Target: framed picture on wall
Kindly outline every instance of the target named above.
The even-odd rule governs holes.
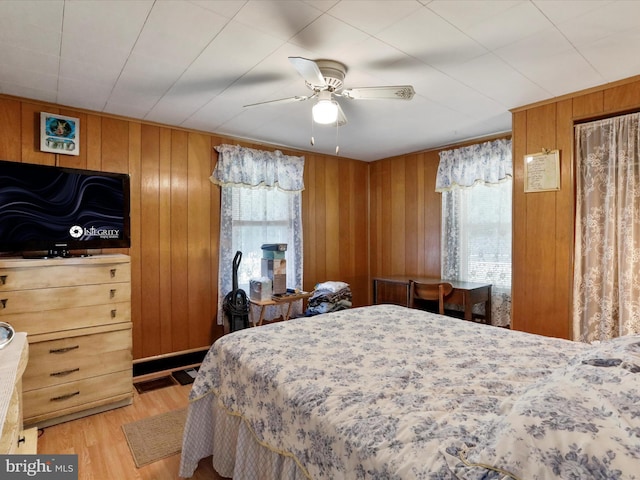
[[[40,147],[41,151],[61,154],[74,155],[79,155],[79,146],[80,124],[78,118],[49,113],[45,112],[41,112],[40,133]]]
[[[560,190],[559,150],[550,151],[546,150],[541,153],[524,155],[524,189],[525,193],[533,192],[556,191]]]

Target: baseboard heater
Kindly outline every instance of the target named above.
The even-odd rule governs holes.
[[[151,374],[162,371],[175,370],[194,365],[201,364],[209,348],[203,349],[185,352],[178,352],[175,354],[164,355],[160,357],[155,357],[144,359],[135,360],[133,364],[133,377]]]

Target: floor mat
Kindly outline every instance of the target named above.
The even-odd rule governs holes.
[[[166,457],[179,453],[182,446],[182,435],[186,418],[187,410],[186,408],[142,419],[122,426],[128,444],[134,459],[135,463],[138,468]]]

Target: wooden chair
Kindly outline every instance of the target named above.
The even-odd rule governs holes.
[[[410,283],[410,295],[409,304],[411,308],[416,308],[416,299],[421,300],[438,301],[438,310],[440,314],[444,314],[444,300],[453,290],[453,285],[447,282],[431,283],[422,283],[411,280]]]

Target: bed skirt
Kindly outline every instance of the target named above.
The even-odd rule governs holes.
[[[229,414],[218,406],[214,394],[209,394],[195,401],[190,404],[184,432],[179,476],[183,478],[190,478],[195,471],[200,460],[212,455],[213,468],[220,476],[240,480],[307,480],[308,478],[298,466],[294,458],[279,453],[270,448],[259,443],[250,429],[241,417]]]

